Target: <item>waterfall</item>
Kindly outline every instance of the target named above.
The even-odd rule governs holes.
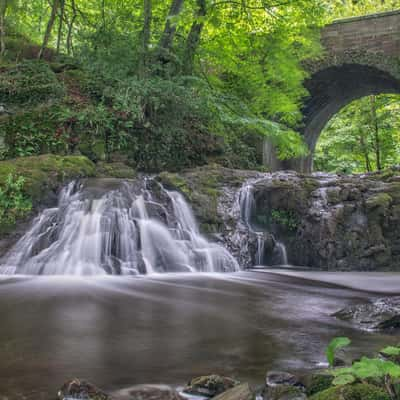
[[[155,191],[147,189],[147,179],[140,185],[130,182],[113,180],[112,182],[97,180],[94,184],[82,185],[71,183],[60,192],[57,207],[43,210],[33,222],[31,227],[2,260],[0,267],[0,274],[47,275],[92,275],[111,274],[115,275],[146,274],[172,272],[227,272],[239,270],[238,263],[225,248],[215,243],[210,242],[200,234],[196,221],[188,204],[180,193],[167,191],[159,184],[152,180]]]
[[[269,178],[270,174],[265,176],[247,181],[242,187],[239,193],[239,201],[240,217],[242,222],[247,228],[250,234],[256,237],[256,244],[255,261],[257,265],[263,265],[266,248],[265,247],[265,239],[266,233],[255,229],[251,221],[255,210],[254,185],[258,182]],[[288,260],[286,248],[283,242],[275,240],[274,259],[278,259],[278,264],[284,265],[288,265]]]

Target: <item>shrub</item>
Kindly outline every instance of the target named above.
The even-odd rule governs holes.
[[[32,210],[32,201],[25,194],[23,190],[25,182],[25,178],[21,176],[15,177],[11,174],[9,174],[6,179],[4,185],[0,187],[0,230],[4,231],[11,227],[15,224],[16,220],[24,217]]]

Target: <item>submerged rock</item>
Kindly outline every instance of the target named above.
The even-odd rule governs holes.
[[[111,400],[111,397],[101,390],[94,385],[86,381],[75,378],[75,379],[65,382],[58,392],[58,399],[61,400]]]
[[[194,395],[205,396],[210,398],[218,395],[230,389],[239,384],[239,382],[231,378],[217,375],[209,375],[207,376],[203,376],[192,379],[189,383],[183,390],[183,392]]]
[[[183,396],[182,398],[177,391],[168,386],[162,385],[139,385],[113,393],[112,400],[183,400]]]
[[[336,317],[343,320],[352,322],[360,328],[370,330],[381,330],[400,329],[400,297],[394,297],[390,298],[383,298],[371,303],[361,304],[344,308],[333,315]]]

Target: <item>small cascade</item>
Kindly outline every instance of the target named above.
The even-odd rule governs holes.
[[[240,217],[241,221],[246,227],[251,237],[255,238],[256,247],[254,260],[257,265],[264,265],[265,261],[266,247],[266,243],[267,237],[272,238],[274,246],[272,258],[277,265],[288,265],[288,259],[285,244],[274,239],[272,235],[265,232],[257,230],[252,223],[252,218],[254,214],[255,207],[254,190],[254,185],[258,182],[268,179],[271,175],[267,174],[260,178],[253,179],[246,182],[242,187],[239,193],[238,199],[240,211]]]
[[[0,268],[0,273],[7,274],[46,275],[100,275],[108,274],[119,275],[176,272],[227,272],[239,270],[238,263],[225,248],[209,241],[201,235],[191,209],[180,193],[167,191],[158,182],[144,180],[140,184],[115,180],[111,182],[95,181],[86,185],[72,183],[63,189],[60,194],[57,207],[44,210],[33,222],[32,226],[3,259]]]
[[[288,260],[287,253],[285,245],[281,242],[277,241],[275,245],[278,250],[279,254],[279,258],[281,261],[280,265],[288,265]]]

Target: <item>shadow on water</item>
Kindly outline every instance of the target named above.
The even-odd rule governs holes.
[[[281,273],[245,272],[230,274],[172,274],[141,277],[102,277],[94,278],[54,277],[5,277],[0,280],[0,314],[2,318],[0,333],[0,394],[12,398],[23,395],[27,398],[44,399],[54,395],[64,380],[76,376],[85,378],[108,390],[141,383],[182,384],[195,375],[210,373],[219,373],[256,383],[261,383],[266,370],[273,368],[301,371],[314,367],[324,360],[324,348],[332,337],[342,335],[351,337],[354,343],[350,350],[354,356],[379,349],[383,345],[396,343],[397,338],[386,334],[357,331],[347,324],[332,318],[331,314],[344,306],[379,296],[371,293],[341,286],[341,282],[347,280],[348,286],[360,281],[362,274],[337,274],[330,282],[326,274],[315,275],[317,280],[311,280],[309,274],[291,271],[289,276]],[[382,274],[361,280],[369,291],[375,284],[382,287],[384,279],[388,282],[400,276],[393,274]]]

